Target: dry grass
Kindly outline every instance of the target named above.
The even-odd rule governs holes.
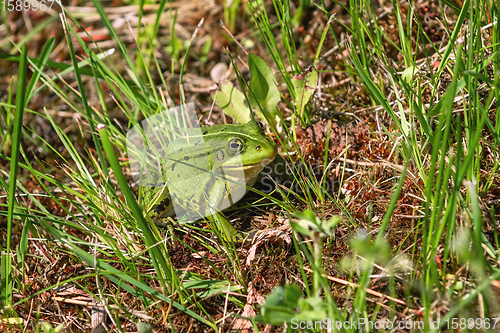
[[[313,100],[313,125],[299,129],[297,144],[310,166],[321,166],[313,176],[321,180],[327,139],[330,167],[326,174],[329,193],[345,205],[343,209],[336,204],[315,199],[313,208],[297,198],[290,199],[298,210],[313,209],[327,219],[336,214],[344,219],[322,250],[325,272],[332,282],[331,289],[337,304],[347,311],[353,307],[353,290],[357,275],[344,269],[342,259],[352,254],[349,238],[363,231],[376,237],[405,164],[396,148],[401,138],[390,117],[379,105],[373,105],[366,87],[346,64],[349,60],[346,46],[353,40],[342,24],[350,25],[350,18],[338,4],[327,3],[330,13],[337,13],[333,28],[339,40],[337,44],[329,34],[317,67],[321,72],[321,86]],[[115,314],[111,327],[124,331],[135,331],[136,324],[130,318],[148,321],[156,331],[202,332],[211,329],[166,303],[159,307],[149,307],[105,278],[92,275],[94,269],[84,264],[64,247],[48,240],[50,235],[37,227],[38,234],[30,234],[22,291],[13,295],[16,302],[38,292],[37,296],[15,307],[16,312],[23,320],[23,331],[36,331],[37,322],[46,321],[55,326],[62,323],[68,332],[90,331],[94,297],[105,291],[124,307],[115,313],[129,313],[120,324]],[[247,290],[247,295],[229,291],[201,298],[194,310],[217,320],[229,317],[217,323],[222,331],[237,327],[249,330],[248,322],[236,320],[235,314],[251,315],[275,287],[289,283],[305,289],[298,259],[292,243],[288,213],[279,206],[261,208],[251,207],[227,214],[230,220],[241,227],[251,226],[263,230],[251,244],[235,246],[241,264],[240,273],[248,284],[243,287],[224,251],[212,253],[191,232],[178,234],[180,241],[166,242],[174,268],[187,274],[228,281]],[[202,122],[219,123],[223,121],[221,110],[216,107],[213,113],[209,90],[216,84],[210,78],[210,71],[215,64],[229,61],[224,49],[242,57],[235,62],[246,79],[250,75],[244,64],[246,53],[233,43],[219,23],[224,11],[222,5],[213,1],[173,1],[171,7],[179,12],[174,33],[183,42],[189,40],[201,19],[205,20],[194,44],[185,79],[185,92],[179,89],[177,74],[171,75],[171,56],[164,51],[171,38],[171,17],[168,11],[163,13],[154,52],[176,102],[183,93],[187,101],[195,101]],[[375,266],[371,276],[367,310],[378,311],[379,318],[422,318],[422,302],[415,286],[406,286],[408,274],[420,280],[421,263],[413,261],[422,251],[421,219],[424,215],[423,207],[425,187],[416,164],[410,164],[404,184],[385,237],[390,249],[398,255],[385,266]],[[448,88],[452,75],[452,66],[444,70],[435,88],[432,84],[456,16],[449,8],[445,7],[446,19],[437,4],[419,1],[414,6],[424,30],[439,49],[436,53],[428,44],[417,49],[417,64],[424,105],[429,105]],[[68,105],[49,89],[43,89],[28,103],[24,126],[41,137],[63,156],[69,156],[48,120],[41,115],[44,107],[74,143],[79,154],[89,150],[96,156],[87,121],[74,113]],[[483,232],[491,243],[495,245],[500,211],[500,177],[493,167],[498,160],[494,149],[495,139],[486,132],[482,140],[481,184],[492,178],[487,191],[479,190],[484,223]],[[23,137],[22,144],[27,161],[42,161],[32,166],[84,194],[84,190],[62,171],[68,167],[51,151],[41,147],[41,141],[27,132]],[[105,10],[120,38],[132,52],[147,46],[136,44],[139,23],[138,8],[118,1]],[[327,19],[321,11],[312,7],[301,27],[294,30],[301,53],[300,65],[304,68],[311,63]],[[91,43],[82,30],[78,33],[90,47],[105,50],[116,47],[95,10],[88,5],[71,5],[66,8],[97,43]],[[0,27],[0,44],[5,52],[15,52],[6,41],[17,43],[38,25],[58,13],[7,13],[10,35],[6,35],[5,24]],[[404,71],[403,57],[395,46],[400,44],[394,10],[389,3],[381,1],[374,5],[378,23],[390,38],[383,46],[394,71]],[[29,55],[36,58],[48,37],[56,37],[56,46],[50,57],[55,62],[67,62],[69,58],[65,36],[56,19],[29,40]],[[384,95],[391,106],[408,116],[409,103],[393,85],[389,69],[380,62],[368,68],[385,88]],[[119,226],[121,217],[110,214],[104,222],[103,231],[110,235],[124,248],[133,245],[138,252],[145,249],[138,236]],[[445,284],[462,282],[468,291],[473,289],[469,266],[445,261],[441,246],[435,258],[449,279]],[[96,249],[101,240],[92,233],[64,227],[66,232],[96,246],[85,250],[115,263],[114,267],[122,271],[128,268],[117,258],[107,258]],[[101,82],[110,119],[125,131],[129,126],[109,87]],[[0,59],[0,101],[5,103],[11,79],[16,74],[15,63]],[[248,16],[242,7],[234,36],[243,45],[255,36]],[[147,260],[137,259],[141,278],[157,290],[164,293]],[[25,169],[17,176],[20,182],[30,193],[44,195],[45,189]],[[451,296],[436,293],[431,312],[444,314],[455,305]],[[91,106],[102,113],[94,78],[87,76],[83,78]],[[48,196],[39,200],[52,215],[66,217],[67,213]],[[155,23],[158,5],[145,5],[141,25]],[[454,100],[454,113],[463,113],[468,94],[464,93]],[[122,58],[110,56],[118,71],[127,77],[127,64]],[[12,240],[14,247],[20,243],[22,224],[15,222]],[[199,57],[209,35],[213,40],[204,64]],[[269,61],[269,53],[258,41],[252,51]],[[8,179],[9,161],[0,159],[0,174]],[[27,197],[19,197],[19,206],[35,209],[34,203]],[[0,238],[5,239],[6,213],[0,215]],[[431,169],[430,155],[422,151],[422,165],[425,170]],[[457,216],[460,225],[469,225],[469,218],[461,210]],[[283,102],[280,108],[285,119],[289,121],[292,111]],[[397,287],[395,295],[391,290],[387,277],[394,275]],[[485,43],[492,39],[487,25],[481,32]],[[492,299],[499,299],[499,285],[491,285]],[[75,89],[73,73],[61,78]],[[479,99],[488,94],[485,84],[478,87]],[[491,304],[491,315],[498,315],[498,305]],[[161,80],[153,70],[152,81],[159,85]],[[56,195],[80,200],[70,193],[61,193]],[[68,201],[63,201],[68,210],[78,213]],[[489,256],[489,264],[498,270],[498,263]],[[282,328],[263,327],[265,331],[282,331]],[[8,326],[0,320],[0,330],[9,330]],[[0,192],[0,204],[7,203],[4,194]],[[386,296],[396,299],[396,305],[390,305]],[[76,53],[82,57],[85,53],[77,46]],[[492,104],[490,121],[495,122]],[[442,235],[442,243],[446,244],[447,233]],[[178,73],[180,66],[177,62],[173,72]],[[292,158],[291,163],[300,164],[300,160]],[[8,147],[3,147],[3,154],[8,155]],[[0,120],[3,127],[7,127],[5,120]]]

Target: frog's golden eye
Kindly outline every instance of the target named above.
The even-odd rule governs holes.
[[[244,151],[245,146],[244,145],[241,139],[230,139],[227,144],[227,146],[228,150],[231,154],[236,155]]]

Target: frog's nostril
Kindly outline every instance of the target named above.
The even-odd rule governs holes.
[[[259,146],[258,144],[255,149],[258,150],[262,149],[261,148],[260,144]]]

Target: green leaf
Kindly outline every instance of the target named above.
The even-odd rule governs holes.
[[[220,86],[220,90],[215,93],[215,102],[218,106],[222,108],[225,114],[235,119],[239,123],[244,124],[251,120],[250,112],[245,102],[245,98],[242,92],[237,89],[231,82],[227,81],[223,81]]]
[[[29,226],[31,225],[31,221],[27,218],[24,223],[24,224],[18,249],[17,253],[18,257],[18,261],[21,266],[24,267],[23,263],[24,261],[25,256],[28,250],[28,242]]]
[[[293,230],[306,236],[310,236],[312,230],[313,231],[318,232],[324,234],[324,236],[331,236],[334,230],[338,224],[343,219],[339,216],[334,216],[327,221],[323,219],[319,219],[312,210],[306,210],[303,212],[296,212],[295,214],[300,220],[297,222],[291,222],[292,230]]]
[[[285,302],[287,306],[293,307],[297,307],[299,303],[299,300],[302,296],[302,292],[298,286],[294,285],[286,285],[285,288]]]
[[[41,325],[42,330],[46,333],[52,332],[53,329],[50,323],[46,322],[43,322]]]
[[[252,108],[255,110],[261,119],[266,119],[274,127],[276,124],[276,116],[278,112],[276,106],[280,99],[280,95],[274,75],[270,67],[261,58],[254,54],[249,54],[248,60],[251,76],[250,85],[250,100]]]
[[[60,324],[52,330],[55,331],[53,332],[57,333],[61,331],[64,327],[64,324],[60,323],[62,324]]]
[[[301,224],[291,221],[290,223],[293,231],[301,234],[307,236],[309,236],[311,233],[308,227],[310,225],[305,225],[305,223],[301,223]],[[312,226],[312,223],[311,224]]]
[[[139,322],[137,325],[137,331],[141,333],[153,333],[152,327],[149,325],[143,322]]]
[[[286,285],[285,288],[278,286],[268,295],[265,302],[261,307],[261,311],[262,315],[256,316],[256,320],[273,325],[280,325],[286,322],[290,322],[296,315],[296,309],[298,306],[302,293],[300,289],[295,285]]]
[[[325,300],[318,296],[314,296],[307,298],[299,298],[298,303],[300,309],[299,313],[297,313],[296,317],[298,321],[314,321],[321,320],[328,317]]]
[[[417,67],[415,66],[408,66],[403,72],[401,76],[404,81],[408,84],[410,85],[413,83],[414,79],[414,75],[417,70]]]
[[[375,261],[385,263],[389,262],[391,259],[391,254],[390,249],[384,238],[379,241],[372,241],[371,237],[365,232],[359,232],[357,235],[349,240],[349,244],[352,250],[362,257],[367,260],[360,262],[362,266],[364,262],[365,269],[369,267],[370,263]]]
[[[317,86],[318,82],[318,73],[316,68],[312,67],[301,74],[295,75],[292,79],[292,83],[295,89],[296,94],[295,105],[297,111],[302,119],[302,117],[305,107],[309,101],[313,94]]]
[[[277,286],[267,297],[265,302],[261,307],[261,315],[255,317],[258,322],[274,325],[280,325],[286,322],[291,322],[294,318],[300,321],[320,320],[328,317],[326,302],[319,296],[314,296],[307,298],[303,297],[302,292],[298,286],[289,284],[284,287]]]

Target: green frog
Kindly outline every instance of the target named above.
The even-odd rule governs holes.
[[[146,208],[148,214],[157,225],[165,225],[166,218],[176,215],[178,220],[191,221],[215,215],[232,205],[242,198],[255,183],[260,173],[264,167],[273,161],[277,154],[277,147],[274,141],[264,133],[264,126],[259,122],[251,121],[245,124],[229,124],[198,128],[191,128],[184,132],[183,136],[170,142],[164,151],[164,156],[160,161],[161,171],[147,173],[142,183],[142,190],[147,203]],[[220,227],[235,241],[241,241],[243,235],[235,230],[226,219],[216,218],[217,221],[224,221]]]

